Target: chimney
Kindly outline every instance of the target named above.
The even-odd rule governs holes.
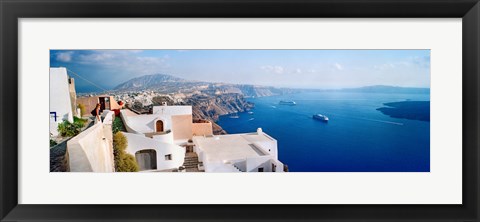
[[[263,134],[263,132],[262,128],[257,128],[257,134],[259,135]]]

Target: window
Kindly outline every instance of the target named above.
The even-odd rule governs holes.
[[[264,172],[264,168],[263,167],[259,167],[261,168],[258,168],[258,172]]]
[[[165,160],[172,160],[172,155],[170,154],[166,155],[165,156]]]

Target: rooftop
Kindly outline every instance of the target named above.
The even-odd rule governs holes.
[[[264,133],[250,133],[248,134],[239,134],[221,135],[202,137],[204,136],[195,136],[194,139],[199,147],[207,154],[209,160],[213,161],[234,160],[255,157],[269,155],[261,149],[261,144],[268,143],[273,143],[276,141]]]

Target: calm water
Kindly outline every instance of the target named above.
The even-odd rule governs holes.
[[[250,99],[255,105],[254,114],[240,113],[238,119],[222,116],[218,122],[228,133],[235,133],[254,132],[259,127],[278,141],[279,160],[288,165],[291,172],[430,172],[430,122],[392,118],[381,113],[377,108],[383,107],[383,103],[410,100],[429,101],[429,94],[390,94],[368,93],[326,92],[315,92]],[[314,113],[326,114],[331,121],[325,123],[312,119]],[[296,106],[279,105],[279,100],[292,100],[296,102]]]

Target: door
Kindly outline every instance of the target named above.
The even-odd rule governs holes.
[[[163,121],[159,120],[156,122],[156,132],[162,132],[164,131],[163,127],[164,129],[163,125]]]
[[[146,149],[148,150],[141,150],[136,152],[135,155],[136,161],[139,166],[140,170],[140,171],[149,170],[156,170],[157,168],[157,160],[156,151],[151,149]]]
[[[104,109],[105,111],[105,98],[103,97],[99,97],[99,102],[101,106],[100,107],[100,111],[101,113]]]
[[[110,98],[109,97],[105,97],[104,99],[105,103],[105,109],[110,110],[111,110],[110,105]]]

